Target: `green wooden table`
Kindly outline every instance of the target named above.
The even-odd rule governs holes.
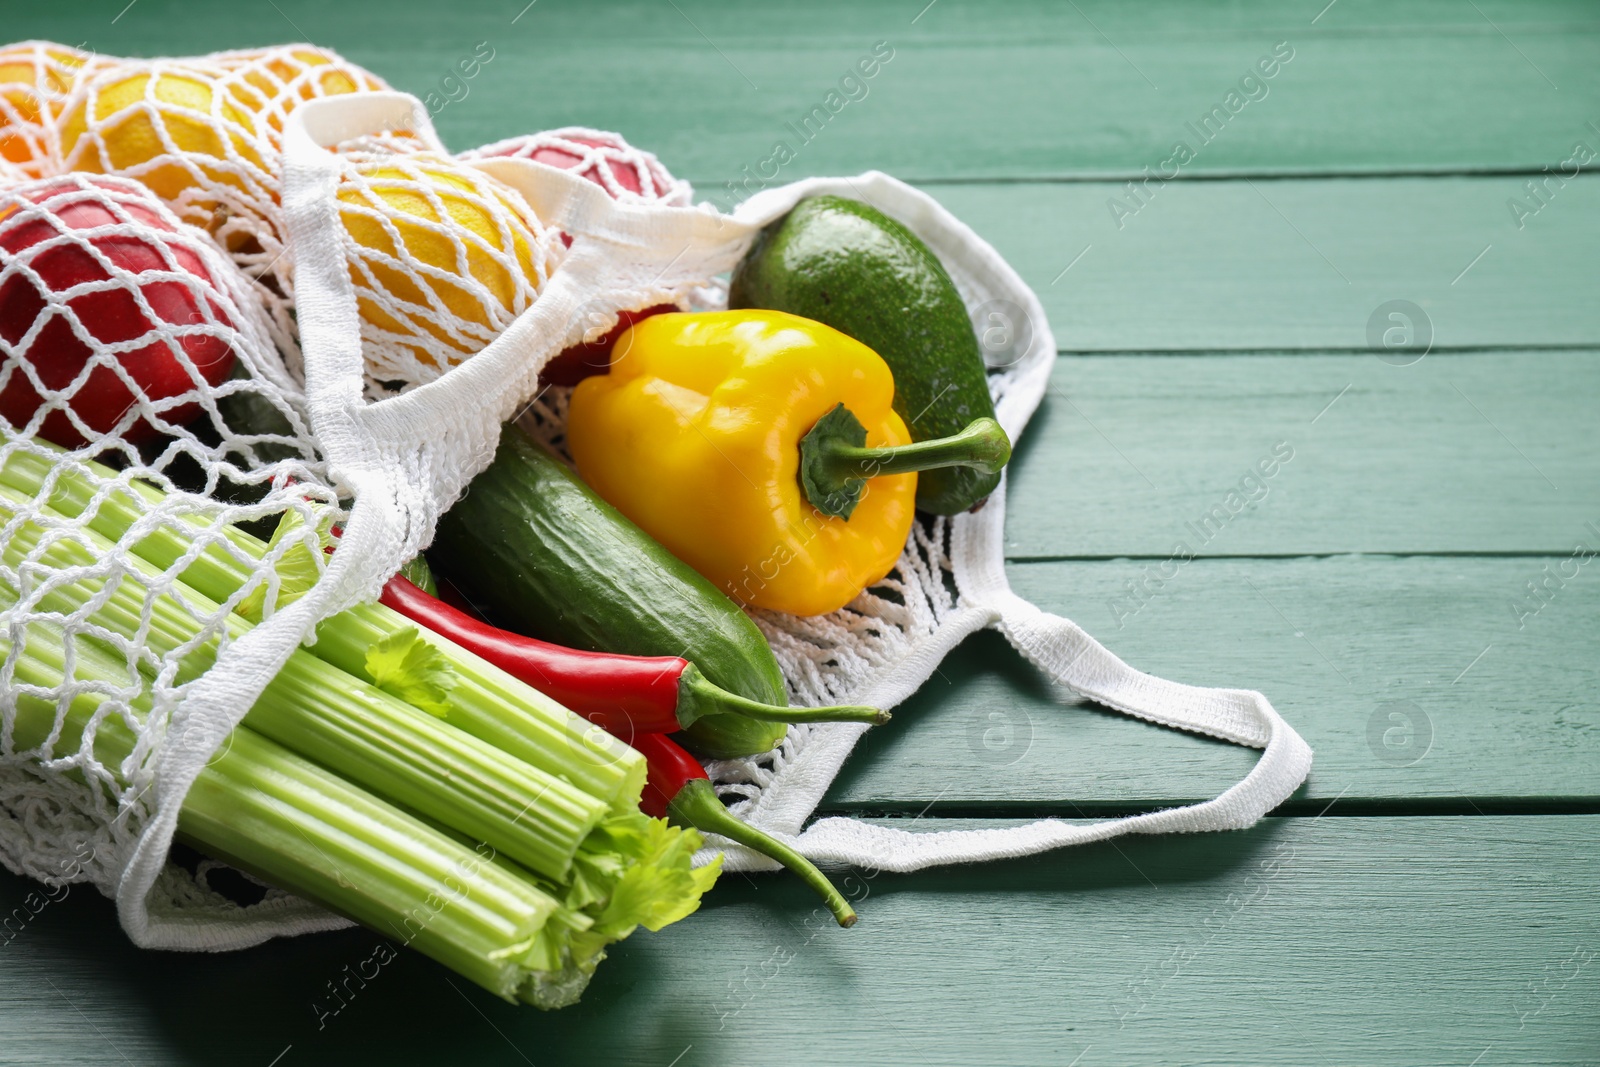
[[[1041,295],[1062,350],[1049,393],[1013,464],[1007,537],[1018,592],[1079,622],[1140,668],[1193,683],[1259,687],[1317,750],[1315,770],[1298,795],[1249,833],[1127,840],[1010,863],[905,876],[850,874],[864,920],[851,932],[828,929],[793,878],[728,876],[692,920],[620,945],[578,1007],[551,1016],[502,1004],[421,958],[400,957],[329,1015],[329,991],[373,953],[376,935],[356,930],[207,959],[133,950],[105,899],[74,889],[0,947],[0,1062],[34,1064],[789,1064],[1592,1064],[1600,1062],[1600,562],[1600,446],[1593,409],[1600,392],[1600,178],[1570,175],[1575,144],[1600,150],[1600,10],[1559,0],[1241,0],[1229,5],[826,0],[742,9],[721,0],[414,2],[338,6],[303,0],[195,7],[157,0],[11,5],[4,32],[144,56],[308,39],[337,48],[405,89],[425,95],[482,41],[495,57],[436,120],[453,148],[573,122],[619,130],[721,198],[880,40],[894,58],[782,168],[778,180],[879,168],[924,186],[995,245]],[[1136,723],[1052,691],[991,634],[980,634],[856,752],[823,810],[943,827],[1142,811],[1210,796],[1245,772],[1254,753]],[[1175,541],[1280,441],[1294,450],[1268,491],[1156,588]],[[975,760],[968,728],[1000,709],[1016,724],[1012,751]],[[30,885],[0,876],[0,912],[17,907]],[[1411,349],[1373,347],[1389,325],[1413,329]],[[1274,76],[1240,82],[1278,49]]]

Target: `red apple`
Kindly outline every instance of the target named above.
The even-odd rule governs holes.
[[[659,202],[677,206],[688,206],[688,188],[670,175],[654,155],[629,145],[620,135],[577,127],[570,127],[501,141],[467,154],[467,158],[525,158],[561,169],[571,170],[606,189],[614,197],[627,202]]]
[[[224,312],[217,283],[199,252],[200,239],[184,232],[152,193],[134,181],[76,174],[29,183],[0,193],[0,354],[0,415],[15,428],[26,429],[41,407],[53,407],[33,432],[70,449],[119,428],[121,439],[137,443],[195,418],[201,410],[194,402],[172,406],[124,424],[125,415],[142,399],[155,404],[222,383],[232,370],[236,353],[222,336],[235,326]],[[165,323],[179,328],[170,339],[159,333]],[[39,378],[44,394],[29,380],[28,367]]]
[[[613,178],[622,188],[635,195],[640,195],[642,186],[638,167],[631,165],[612,166],[603,153],[594,153],[594,162],[584,166],[586,155],[574,153],[569,146],[553,145],[534,147],[526,158],[562,169],[575,169],[581,167],[580,175],[605,187],[605,182],[600,172],[602,167],[611,172]],[[605,142],[593,138],[573,137],[572,141],[581,146],[592,148],[605,148]]]

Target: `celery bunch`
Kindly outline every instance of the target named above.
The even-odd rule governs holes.
[[[702,838],[637,811],[645,764],[638,754],[483,660],[376,605],[364,605],[323,622],[312,650],[295,652],[191,789],[179,814],[179,834],[201,850],[409,944],[502,997],[554,1008],[575,1001],[609,945],[641,926],[654,930],[692,913],[717,875],[717,865],[692,870],[690,860]],[[117,782],[135,752],[138,725],[150,714],[156,664],[176,662],[177,685],[214,664],[225,637],[207,637],[202,620],[228,613],[228,640],[243,634],[272,603],[282,603],[315,581],[319,562],[281,553],[277,568],[267,567],[268,545],[236,529],[212,531],[200,517],[158,526],[131,545],[131,567],[119,572],[95,568],[159,498],[159,491],[89,464],[86,473],[19,451],[0,466],[0,525],[13,523],[0,555],[0,609],[16,603],[18,566],[85,570],[33,597],[29,620],[0,640],[0,662],[13,661],[14,709],[7,718],[13,749],[48,759],[83,753]],[[48,514],[76,524],[67,537],[52,532],[50,522],[15,521],[17,511],[43,503]],[[37,693],[73,681],[92,682],[65,711]],[[119,637],[145,650],[132,663],[108,644]],[[115,698],[128,705],[130,721],[100,709]],[[80,618],[73,633],[56,618]],[[222,533],[197,547],[200,532]]]

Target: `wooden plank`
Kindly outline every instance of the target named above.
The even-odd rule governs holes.
[[[1040,296],[1059,347],[1066,351],[1369,349],[1368,327],[1379,307],[1393,300],[1411,301],[1426,313],[1435,349],[1481,346],[1522,347],[1600,343],[1600,311],[1584,287],[1600,265],[1600,176],[1573,179],[1519,229],[1506,201],[1532,202],[1518,177],[1187,182],[1155,191],[1137,214],[1113,217],[1107,202],[1135,205],[1122,186],[1106,183],[939,186],[929,191],[996,247]]]
[[[1011,468],[1007,507],[1007,553],[1014,559],[1133,556],[1168,558],[1180,544],[1196,555],[1290,555],[1316,553],[1569,553],[1577,540],[1600,541],[1585,523],[1600,527],[1600,441],[1593,432],[1593,397],[1600,393],[1600,362],[1592,351],[1434,354],[1403,368],[1370,355],[1061,358],[1050,391],[1023,438]]]
[[[431,0],[395,0],[375,19],[366,8],[299,0],[244,6],[144,0],[128,10],[111,0],[92,19],[77,5],[32,5],[9,18],[9,38],[47,37],[129,55],[170,54],[308,38],[339,49],[411,92],[438,91],[456,62],[485,40],[496,59],[438,119],[450,143],[461,147],[573,122],[623,130],[711,190],[772,157],[775,142],[786,139],[797,152],[783,179],[877,168],[920,179],[1129,175],[1162,163],[1181,139],[1198,151],[1183,174],[1538,169],[1564,160],[1575,139],[1600,144],[1590,127],[1600,87],[1595,11],[1578,0],[1384,3],[1380,0],[1344,0],[1325,12],[1260,0],[1223,5],[1024,2],[1001,5],[823,2],[798,7],[697,0],[608,4],[603,13],[579,3],[457,5],[443,21]],[[891,63],[807,143],[789,132],[880,39],[895,49]],[[1206,144],[1186,127],[1218,105],[1279,41],[1294,55]]]
[[[1600,802],[1600,665],[1593,654],[1600,632],[1600,562],[1551,558],[1458,558],[1342,556],[1322,559],[1197,560],[1178,567],[1140,606],[1127,593],[1128,581],[1142,582],[1145,564],[1123,560],[1015,565],[1008,570],[1014,588],[1042,608],[1072,618],[1132,665],[1157,675],[1191,684],[1259,689],[1315,749],[1315,765],[1294,810],[1317,812],[1336,797],[1363,810],[1522,810],[1576,802],[1591,810]],[[1257,752],[1139,722],[1058,693],[992,633],[969,638],[891,722],[865,736],[823,803],[831,811],[967,813],[1080,813],[1158,808],[1214,796],[1249,771]],[[1526,582],[1551,583],[1543,601],[1528,595]],[[1578,575],[1558,588],[1546,575],[1566,569]]]
[[[1069,6],[963,9],[933,9],[918,25],[951,22],[936,44],[910,45],[877,76],[878,89],[805,148],[781,178],[879,168],[909,179],[1005,177],[1005,182],[933,187],[943,201],[997,246],[1042,295],[1059,343],[1071,351],[1364,347],[1372,312],[1391,299],[1413,300],[1430,314],[1439,347],[1600,344],[1600,317],[1584,285],[1600,262],[1600,179],[1548,178],[1536,200],[1521,173],[1438,180],[1177,181],[1131,194],[1121,182],[1012,183],[1039,170],[1046,155],[1067,153],[1077,175],[1160,163],[1193,106],[1175,94],[1170,119],[1137,92],[1109,92],[1105,62],[1129,69]],[[263,5],[213,19],[174,15],[155,0],[143,0],[113,25],[95,26],[86,43],[115,52],[194,50],[309,34],[425,95],[482,39],[498,50],[456,104],[441,99],[440,128],[459,147],[569,121],[622,128],[704,183],[707,196],[763,158],[804,102],[826,91],[815,72],[841,70],[876,39],[863,24],[859,46],[842,46],[862,20],[900,19],[887,9],[853,4],[828,14],[776,7],[757,16],[707,3],[705,31],[769,77],[795,85],[739,95],[717,81],[738,78],[669,6],[653,3],[617,16],[624,34],[597,38],[592,12],[546,0],[513,25],[498,9],[465,10],[440,33],[432,6],[418,1],[388,8],[381,32],[357,9]],[[1338,128],[1372,140],[1368,170],[1413,168],[1418,137],[1436,137],[1466,155],[1449,168],[1557,166],[1578,138],[1600,139],[1584,125],[1600,96],[1597,31],[1569,24],[1569,8],[1486,10],[1516,33],[1531,58],[1569,57],[1554,94],[1470,6],[1436,9],[1418,8],[1378,46],[1370,29],[1310,43],[1354,48],[1351,57],[1329,57],[1319,83],[1290,84],[1294,64],[1282,72],[1280,94],[1259,102],[1284,120],[1247,151],[1248,110],[1195,160],[1219,173],[1285,173],[1274,153],[1331,151],[1324,114],[1363,116]],[[1130,39],[1145,33],[1174,55],[1221,51],[1227,58],[1184,59],[1179,66],[1244,66],[1257,48],[1237,41],[1276,23],[1257,10],[1254,22],[1233,9],[1182,17],[1217,20],[1181,34],[1181,16],[1164,10],[1144,28],[1123,23]],[[1084,151],[1102,125],[1136,121],[1156,122],[1116,167]],[[12,31],[80,42],[85,32],[68,9],[35,8]],[[1067,21],[1060,31],[1099,62],[1016,41]],[[1391,18],[1344,0],[1326,20]],[[1506,145],[1536,131],[1539,151],[1519,156]],[[1298,170],[1362,169],[1319,156]],[[1196,71],[1197,84],[1214,97],[1229,83]],[[1504,54],[1499,60],[1460,53],[1467,45]],[[1539,94],[1493,80],[1535,80]],[[1063,99],[1096,99],[1095,107],[1061,107]],[[981,35],[966,19],[999,20]],[[1061,121],[1090,123],[1094,130],[1061,130]],[[1376,105],[1378,100],[1407,99],[1407,109]]]
[[[95,1063],[455,1064],[600,1063],[703,1065],[790,1062],[887,1065],[1134,1064],[1408,1065],[1591,1064],[1600,1040],[1600,918],[1591,889],[1600,874],[1600,818],[1563,817],[1271,820],[1246,833],[1134,839],[1014,862],[848,881],[864,918],[853,931],[833,929],[796,881],[778,875],[728,876],[699,914],[655,936],[640,932],[613,952],[579,1006],[549,1015],[501,1003],[409,954],[383,968],[319,1029],[315,1004],[332,1004],[326,988],[370,957],[378,938],[366,932],[327,935],[220,957],[139,952],[115,928],[110,904],[81,892],[48,907],[0,953],[0,1033],[7,1063],[59,1067]],[[14,908],[27,887],[0,875],[0,902]],[[927,830],[971,826],[924,819]]]

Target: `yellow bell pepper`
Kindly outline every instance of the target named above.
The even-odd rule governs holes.
[[[889,573],[903,550],[913,520],[917,470],[960,464],[997,471],[1010,456],[1010,444],[994,419],[979,419],[955,436],[915,444],[892,405],[894,386],[890,368],[870,348],[823,324],[772,310],[660,314],[636,323],[616,343],[617,358],[608,374],[583,380],[571,398],[565,434],[579,473],[597,493],[731,596],[750,605],[806,616],[834,611]]]

